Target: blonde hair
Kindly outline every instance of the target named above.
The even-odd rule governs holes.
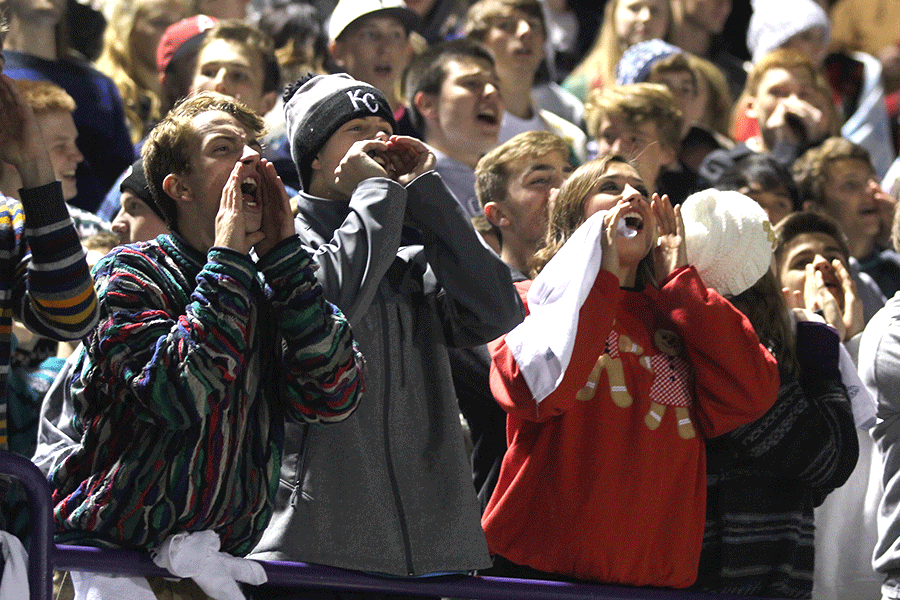
[[[617,65],[628,46],[626,42],[620,38],[616,30],[615,13],[621,0],[609,0],[606,4],[602,24],[593,44],[583,59],[572,71],[570,76],[584,76],[590,81],[600,80],[605,86],[614,84],[616,80],[615,71]],[[673,22],[673,15],[670,2],[663,3],[669,9],[668,24],[664,38],[668,40]],[[594,86],[589,84],[588,89]]]
[[[649,83],[637,83],[628,85],[614,86],[592,90],[585,105],[584,118],[589,135],[596,139],[600,136],[600,125],[604,116],[623,118],[631,127],[638,127],[647,122],[655,123],[660,144],[668,148],[676,150],[680,147],[682,120],[682,115],[671,92],[665,85]]]
[[[115,0],[108,4],[108,24],[104,32],[103,47],[95,65],[97,69],[112,79],[119,91],[132,142],[136,143],[146,135],[150,125],[161,118],[161,102],[157,93],[150,86],[154,84],[142,80],[149,75],[142,75],[140,63],[134,52],[132,41],[137,17],[142,14],[143,6],[147,0]],[[184,13],[183,0],[174,0],[173,5]],[[149,76],[155,79],[157,75],[154,69]]]
[[[73,113],[76,107],[74,99],[61,87],[51,82],[44,80],[16,80],[15,84],[21,93],[24,99],[37,116],[49,113],[60,112]]]

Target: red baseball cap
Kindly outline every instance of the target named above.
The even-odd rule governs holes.
[[[212,28],[218,20],[206,15],[196,15],[177,22],[167,28],[160,41],[156,55],[156,60],[158,73],[163,74],[174,56],[185,43]]]

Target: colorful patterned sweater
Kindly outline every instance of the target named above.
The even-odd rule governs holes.
[[[66,208],[60,182],[54,182],[37,188],[20,190],[22,202],[0,195],[0,261],[5,276],[0,278],[0,448],[21,452],[27,450],[19,444],[27,441],[33,446],[34,440],[24,440],[18,435],[23,424],[7,423],[6,381],[10,365],[12,318],[16,317],[32,330],[42,335],[62,340],[76,340],[87,334],[97,321],[97,300],[83,250]]]
[[[211,248],[205,256],[174,235],[115,249],[95,266],[95,275],[100,304],[100,324],[88,337],[71,385],[78,429],[82,432],[81,445],[51,473],[57,541],[110,547],[155,548],[171,533],[212,529],[222,536],[222,550],[241,556],[254,546],[270,517],[281,464],[285,419],[321,423],[343,420],[352,412],[363,389],[363,363],[345,318],[325,300],[314,276],[315,265],[295,236],[280,243],[256,264],[247,256],[224,248]]]

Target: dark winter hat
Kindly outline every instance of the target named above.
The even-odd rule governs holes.
[[[309,75],[292,84],[284,93],[284,111],[292,158],[299,173],[301,186],[308,190],[312,163],[319,151],[336,131],[345,123],[353,119],[370,116],[382,116],[391,126],[393,131],[397,131],[397,125],[387,99],[381,91],[366,83],[356,80],[345,74]]]
[[[120,185],[120,192],[128,190],[145,203],[161,219],[165,221],[166,219],[162,211],[156,203],[151,193],[145,174],[142,158],[138,158],[128,169]]]
[[[624,53],[616,67],[616,84],[623,85],[646,82],[650,75],[653,64],[660,60],[683,52],[681,48],[670,44],[660,39],[653,39],[646,41],[640,42],[629,47]]]

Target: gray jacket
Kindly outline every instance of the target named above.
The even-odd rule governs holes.
[[[299,426],[287,429],[281,482],[272,521],[252,556],[261,559],[301,561],[392,575],[414,576],[443,572],[463,572],[491,565],[468,459],[465,453],[458,409],[451,378],[447,347],[467,347],[492,341],[519,323],[525,314],[506,267],[481,241],[436,172],[428,172],[405,187],[385,178],[367,179],[356,188],[349,203],[300,195],[297,229],[320,266],[317,275],[327,298],[346,313],[367,363],[366,391],[355,414],[343,422],[329,427]],[[423,245],[401,245],[404,220],[420,232]]]
[[[883,597],[892,599],[900,598],[900,520],[897,516],[900,508],[900,480],[897,476],[900,471],[900,293],[897,293],[867,324],[860,341],[858,362],[861,379],[875,396],[878,404],[877,421],[872,434],[883,461],[882,481],[884,490],[877,516],[878,539],[874,549],[873,566],[876,572],[885,577],[882,587]]]

